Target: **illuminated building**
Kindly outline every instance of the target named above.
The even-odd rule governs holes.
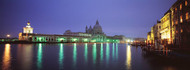
[[[158,23],[151,28],[151,32],[148,33],[147,37],[147,41],[148,43],[152,42],[150,43],[155,43],[155,46],[157,41],[158,43],[157,45],[159,45],[159,43],[163,44],[167,45],[170,44],[181,47],[181,46],[186,47],[188,47],[190,45],[189,40],[190,42],[190,18],[189,20],[190,14],[189,15],[190,11],[190,1],[188,0],[177,0],[172,6],[164,15],[161,19],[161,23],[158,24]],[[154,40],[154,42],[151,41]],[[151,38],[154,37],[153,39]],[[156,36],[157,34],[157,38]]]
[[[152,32],[148,32],[147,35],[147,45],[151,45],[152,44],[151,33]]]
[[[161,43],[161,32],[160,34],[161,28],[161,21],[157,21],[157,24],[153,26],[153,30],[154,38],[154,45],[157,49],[158,47]]]
[[[27,25],[26,27],[23,27],[23,33],[33,33],[33,29],[30,25],[30,22],[28,20]]]
[[[161,40],[162,44],[171,44],[172,42],[172,31],[171,18],[171,12],[169,9],[169,11],[165,13],[164,17],[161,18],[161,32],[160,30],[161,36],[161,38],[162,42]]]
[[[189,16],[190,10],[190,1],[188,0],[176,0],[178,1],[174,4],[173,5],[170,10],[171,10],[172,14],[171,13],[172,17],[172,20],[171,18],[173,28],[172,35],[173,37],[174,35],[173,41],[175,45],[184,46],[182,45],[186,46],[184,45],[190,45],[189,43],[190,39],[190,24],[189,20],[190,21],[189,17],[190,15]]]
[[[89,30],[87,26],[86,28],[86,32],[73,32],[70,30],[66,30],[64,34],[63,35],[43,34],[39,34],[33,33],[33,28],[31,28],[30,23],[31,22],[26,23],[28,24],[27,26],[23,28],[23,32],[21,33],[19,33],[19,40],[21,41],[36,42],[66,42],[64,43],[69,42],[113,42],[118,43],[121,41],[119,40],[124,40],[123,38],[125,37],[121,35],[120,36],[116,35],[117,36],[106,36],[103,31],[102,28],[99,23],[97,19],[96,23],[93,28],[93,30],[91,26],[90,26]]]

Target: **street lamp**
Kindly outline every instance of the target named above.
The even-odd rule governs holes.
[[[10,34],[6,34],[8,35],[5,37],[10,38]]]

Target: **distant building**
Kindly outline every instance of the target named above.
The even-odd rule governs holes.
[[[92,29],[91,25],[90,28],[86,27],[86,31],[84,32],[73,32],[70,30],[66,30],[64,34],[63,35],[59,35],[45,34],[39,34],[33,33],[33,29],[30,25],[30,22],[28,22],[26,27],[23,28],[23,32],[21,33],[19,33],[19,40],[22,41],[37,42],[110,42],[119,43],[121,41],[125,41],[125,37],[123,36],[106,36],[103,31],[102,28],[99,23],[97,19],[96,23]]]
[[[66,30],[64,34],[64,35],[75,36],[87,36],[91,37],[92,35],[88,33],[80,32],[71,32],[71,30]]]

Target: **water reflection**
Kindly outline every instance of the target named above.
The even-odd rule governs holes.
[[[112,49],[112,57],[113,59],[112,60],[116,59],[115,58],[115,44],[113,42]]]
[[[18,53],[17,52],[18,61],[20,61],[22,69],[23,70],[31,70],[33,60],[32,55],[33,57],[33,45],[31,44],[22,44],[24,45],[19,44],[17,49]]]
[[[116,43],[116,60],[118,60],[118,43]]]
[[[97,50],[96,47],[96,43],[94,43],[93,46],[93,56],[92,54],[93,58],[93,62],[95,65],[96,61],[97,53],[96,54]]]
[[[85,63],[87,63],[88,59],[88,44],[86,43],[85,42],[84,51],[85,49],[84,53]]]
[[[102,63],[103,60],[103,43],[101,43],[100,55],[100,59]]]
[[[127,53],[126,58],[127,58],[126,61],[127,70],[131,70],[131,48],[128,44],[127,47],[126,51],[127,49],[126,53],[127,51],[126,55]]]
[[[42,52],[43,54],[42,48],[42,44],[40,43],[38,47],[37,58],[37,66],[38,70],[40,70],[42,67]]]
[[[3,54],[3,59],[2,64],[3,62],[2,66],[2,70],[10,70],[11,64],[11,51],[10,53],[11,47],[10,46],[12,45],[8,44],[5,44],[4,55]]]
[[[63,64],[64,54],[64,46],[63,48],[64,44],[60,44],[59,57],[59,66],[60,70],[64,69],[63,68]]]
[[[72,68],[76,68],[76,64],[77,62],[76,63],[77,57],[77,45],[78,44],[74,43],[73,50],[73,65],[74,67]]]
[[[107,66],[109,63],[110,50],[109,43],[107,43],[106,46],[106,60]]]

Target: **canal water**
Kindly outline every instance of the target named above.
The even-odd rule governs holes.
[[[172,57],[159,55],[155,55],[145,52],[147,51],[142,51],[141,47],[137,47],[128,45],[129,44],[111,43],[98,43],[72,43],[64,44],[66,43],[54,44],[46,44],[41,43],[37,44],[0,44],[0,70],[190,70],[190,64],[189,59],[181,57]]]

